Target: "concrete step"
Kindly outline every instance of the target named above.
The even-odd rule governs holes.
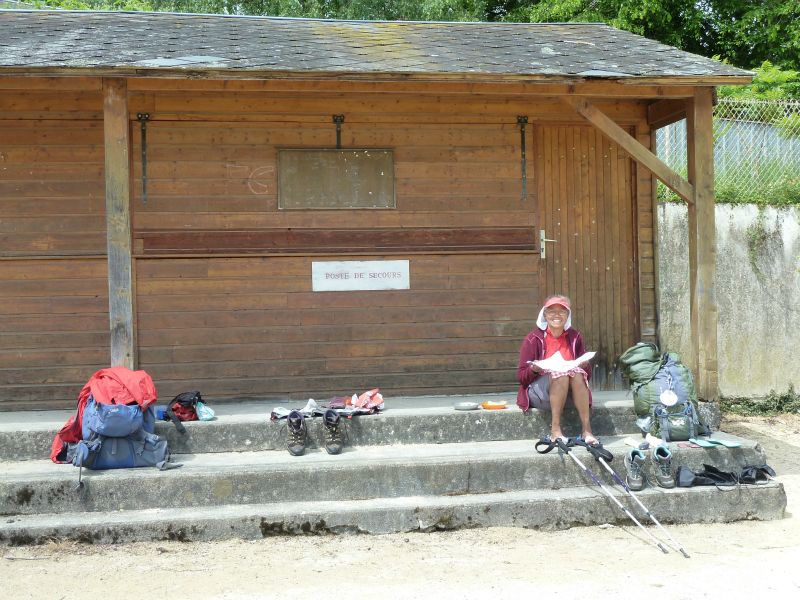
[[[342,455],[332,456],[324,452],[321,419],[309,420],[309,443],[305,456],[293,457],[286,452],[284,423],[268,421],[275,401],[214,406],[219,419],[205,423],[187,423],[188,433],[181,437],[170,423],[159,423],[157,432],[169,439],[174,459],[183,466],[163,472],[149,468],[84,472],[85,489],[76,492],[77,470],[70,465],[56,465],[47,458],[53,437],[71,413],[67,411],[0,413],[0,544],[40,543],[53,539],[104,542],[175,539],[206,540],[230,537],[255,538],[281,534],[380,533],[499,525],[544,528],[626,521],[625,517],[568,457],[556,451],[541,456],[534,451],[534,441],[549,429],[547,417],[534,411],[524,415],[514,405],[514,393],[474,396],[388,399],[386,412],[347,421],[347,444]],[[773,481],[769,485],[732,488],[646,489],[641,498],[663,523],[679,523],[781,518],[787,503],[782,484]],[[642,438],[636,431],[632,402],[623,392],[601,392],[596,395],[592,427],[617,458],[612,465],[624,476],[625,437]],[[742,444],[741,448],[694,449],[671,444],[674,466],[685,465],[698,471],[704,462],[731,471],[767,462],[758,444],[717,433]],[[454,411],[456,401],[506,400],[510,408],[497,411]],[[625,494],[583,448],[576,453],[620,497]],[[573,434],[580,430],[573,410],[567,412],[566,432]]]
[[[347,447],[342,455],[332,456],[321,450],[309,450],[304,456],[292,457],[286,452],[209,453],[174,457],[183,467],[162,472],[152,468],[93,471],[84,470],[85,489],[79,494],[74,490],[79,471],[70,465],[57,465],[47,460],[6,462],[0,486],[0,515],[67,513],[77,511],[127,511],[145,508],[190,508],[236,504],[257,504],[311,501],[340,501],[411,496],[457,496],[527,490],[550,490],[582,485],[586,477],[569,458],[556,451],[544,455],[536,454],[532,440],[505,440],[492,442]],[[683,464],[698,470],[703,463],[714,464],[724,470],[738,471],[745,465],[761,465],[767,460],[759,445],[740,439],[741,448],[690,449],[672,445],[674,466]],[[623,457],[628,448],[619,437],[608,437],[606,447],[617,457],[613,465],[624,474]],[[576,454],[611,485],[611,480],[583,448]]]
[[[387,399],[385,411],[379,414],[355,417],[345,422],[348,446],[427,444],[536,439],[549,431],[549,417],[533,410],[523,414],[515,405],[515,392],[502,394],[485,394],[477,396],[435,396]],[[284,421],[271,422],[268,417],[274,407],[301,408],[302,404],[283,404],[272,401],[224,404],[214,407],[218,416],[214,422],[186,422],[187,433],[181,436],[170,422],[157,423],[156,433],[167,438],[173,454],[194,454],[250,451],[285,450],[286,436]],[[74,411],[29,411],[0,413],[0,461],[38,460],[48,456],[55,434]],[[632,398],[624,392],[596,392],[592,420],[594,432],[600,436],[619,435],[636,431]],[[487,400],[505,400],[509,408],[502,410],[456,411],[453,404],[467,400],[480,402]],[[324,447],[324,433],[320,417],[308,420],[309,435],[308,448]],[[576,413],[573,409],[566,412],[565,430],[572,435],[581,432]]]
[[[446,530],[490,526],[509,526],[542,529],[560,529],[578,525],[597,525],[607,523],[623,523],[630,529],[637,528],[616,505],[595,486],[576,486],[554,490],[526,490],[457,496],[407,496],[366,500],[318,501],[260,504],[232,504],[209,507],[178,508],[20,516],[4,519],[0,526],[0,545],[26,545],[66,539],[89,543],[112,543],[168,540],[199,541],[233,538],[255,539],[284,534],[317,535],[353,533],[380,533]],[[724,522],[747,519],[777,520],[783,516],[786,500],[782,484],[772,482],[766,485],[740,487],[724,491],[715,488],[647,489],[637,495],[661,524]],[[613,493],[644,525],[649,522],[629,497],[617,487]],[[695,550],[691,539],[682,540],[674,531],[673,536],[691,555]],[[658,528],[650,526],[649,531],[668,546],[668,540]],[[640,535],[643,544],[653,544]],[[660,555],[653,545],[653,556]]]

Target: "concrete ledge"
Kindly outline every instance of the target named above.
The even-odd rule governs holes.
[[[355,417],[345,422],[349,446],[411,444],[432,444],[505,440],[537,439],[549,430],[549,415],[533,410],[523,414],[515,405],[515,394],[489,394],[477,396],[433,396],[410,398],[387,399],[387,409],[381,414]],[[172,452],[178,454],[249,451],[285,450],[286,436],[284,421],[271,422],[268,415],[276,405],[297,408],[302,406],[272,402],[252,402],[215,407],[218,417],[214,422],[186,422],[187,433],[181,436],[170,422],[158,422],[155,433],[167,438]],[[0,413],[0,461],[38,460],[48,457],[55,434],[72,413],[68,411],[29,411],[13,413]],[[592,429],[600,436],[618,435],[636,430],[632,398],[624,392],[596,392]],[[453,403],[466,400],[481,401],[488,400],[506,400],[509,408],[502,410],[455,411]],[[308,448],[324,447],[324,432],[320,418],[308,420],[309,435]],[[566,412],[565,429],[571,434],[580,433],[576,412],[572,409]]]
[[[72,465],[57,465],[47,461],[23,461],[5,464],[5,476],[0,482],[0,514],[7,515],[85,511],[133,510],[141,507],[156,508],[295,502],[310,499],[322,501],[370,499],[414,495],[424,496],[482,494],[515,490],[555,489],[579,485],[585,481],[585,475],[569,458],[557,451],[541,456],[535,452],[533,441],[513,441],[354,447],[335,457],[319,450],[310,450],[302,457],[293,457],[285,452],[216,453],[177,457],[183,468],[163,472],[150,468],[84,472],[85,489],[79,494],[74,490],[78,473]],[[674,467],[682,463],[696,470],[704,463],[712,463],[724,470],[740,470],[743,465],[762,465],[766,459],[759,446],[741,439],[742,448],[687,449],[672,444]],[[628,449],[619,438],[608,438],[606,447],[618,457],[613,463],[617,471],[624,474],[623,456]],[[584,449],[577,449],[577,454],[585,464],[611,484],[611,480]]]
[[[0,545],[42,544],[53,540],[74,540],[87,543],[114,543],[163,540],[202,541],[232,538],[255,539],[279,535],[318,535],[363,533],[420,532],[494,526],[509,526],[539,529],[562,529],[577,525],[597,525],[605,523],[626,523],[628,527],[635,527],[609,499],[594,487],[581,486],[554,490],[532,490],[452,497],[430,496],[383,498],[367,501],[304,502],[258,505],[227,505],[210,508],[196,508],[189,512],[182,508],[113,512],[23,516],[6,519],[0,525]],[[786,498],[782,484],[772,483],[761,486],[741,486],[729,491],[720,491],[713,487],[672,490],[647,490],[639,494],[642,501],[662,524],[727,522],[746,519],[770,520],[784,517]],[[626,495],[617,488],[615,493],[643,523],[647,521]],[[692,540],[680,540],[691,555],[693,551]],[[652,534],[662,540],[659,530],[651,526]],[[658,550],[653,547],[653,557],[659,556]]]

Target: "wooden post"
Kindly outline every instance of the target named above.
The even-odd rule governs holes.
[[[688,178],[694,189],[694,200],[688,206],[690,301],[691,344],[692,350],[691,364],[696,377],[698,396],[709,401],[718,399],[717,330],[717,304],[715,292],[716,253],[715,228],[714,173],[713,142],[713,88],[697,88],[687,114],[687,154]]]
[[[127,83],[123,78],[103,79],[104,114],[105,176],[109,303],[111,366],[124,366],[134,370],[135,364],[134,295],[133,291],[132,238],[130,206],[130,141],[128,116]]]

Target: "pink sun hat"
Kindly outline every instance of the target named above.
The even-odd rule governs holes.
[[[545,309],[555,305],[560,305],[571,311],[569,300],[563,296],[554,296],[546,301],[543,307]]]
[[[569,300],[563,296],[557,295],[547,299],[538,315],[536,323],[539,329],[543,331],[547,330],[547,322],[544,315],[544,310],[555,305],[560,305],[567,309],[569,313],[563,330],[567,330],[571,328],[571,308]]]

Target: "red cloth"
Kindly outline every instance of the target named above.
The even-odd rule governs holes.
[[[99,403],[108,404],[138,404],[144,410],[157,401],[157,392],[152,378],[143,370],[133,371],[124,367],[119,366],[96,371],[82,389],[79,395],[76,415],[72,416],[58,432],[51,447],[51,459],[55,462],[64,462],[58,459],[67,443],[76,443],[82,439],[82,420],[86,404],[90,395]]]
[[[124,367],[111,367],[96,372],[85,385],[79,397],[91,393],[96,402],[106,404],[138,404],[144,411],[157,400],[156,388],[151,377],[143,370],[133,371]]]
[[[567,332],[563,331],[559,337],[555,337],[548,329],[545,333],[545,354],[544,358],[548,358],[561,351],[562,357],[566,360],[572,360],[575,358],[569,344]]]

